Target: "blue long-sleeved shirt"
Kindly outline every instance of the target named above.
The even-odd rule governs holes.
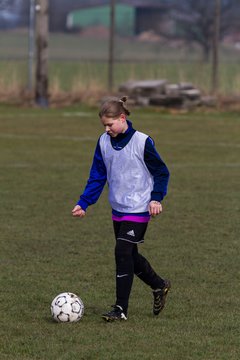
[[[153,189],[151,193],[151,200],[161,201],[167,193],[167,190],[169,178],[169,172],[167,167],[156,150],[152,139],[149,136],[146,141],[144,155],[144,160],[147,167],[153,178]],[[89,205],[96,203],[102,192],[107,180],[107,171],[102,157],[100,145],[98,140],[88,181],[84,191],[77,204],[81,206],[83,210],[86,210]],[[130,121],[128,121],[128,128],[126,132],[115,137],[111,137],[111,143],[114,149],[119,151],[128,143],[135,132]]]

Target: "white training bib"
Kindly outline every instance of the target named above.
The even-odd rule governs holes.
[[[113,209],[120,212],[131,213],[148,212],[148,207],[151,197],[151,192],[153,189],[153,178],[148,169],[144,161],[144,152],[147,135],[140,132],[136,131],[126,146],[120,150],[115,150],[111,144],[111,139],[109,135],[105,133],[100,138],[100,146],[102,155],[107,171],[107,179],[109,187],[109,201]]]

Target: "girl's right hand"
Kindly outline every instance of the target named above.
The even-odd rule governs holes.
[[[83,218],[86,214],[86,212],[80,207],[82,206],[77,205],[73,208],[72,213],[72,214],[74,217],[78,217]]]

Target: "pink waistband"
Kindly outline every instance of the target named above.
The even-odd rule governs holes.
[[[125,215],[120,217],[113,215],[112,216],[112,220],[115,221],[121,222],[122,221],[129,221],[141,223],[149,222],[150,218],[150,214],[149,216],[143,216],[129,215]]]

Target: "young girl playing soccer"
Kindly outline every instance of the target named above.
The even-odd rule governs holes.
[[[127,320],[128,305],[134,274],[151,287],[153,294],[153,314],[158,315],[165,305],[165,300],[170,287],[170,281],[162,279],[153,269],[147,259],[138,252],[138,244],[143,242],[145,233],[151,216],[159,215],[162,211],[161,201],[166,194],[169,177],[169,171],[157,152],[152,139],[148,136],[135,130],[127,117],[131,114],[125,106],[126,96],[121,99],[115,98],[109,98],[102,104],[99,115],[106,132],[100,136],[96,148],[88,182],[77,204],[71,212],[74,217],[84,217],[88,206],[96,203],[107,181],[109,188],[109,199],[112,209],[112,218],[116,241],[115,251],[116,273],[116,301],[113,309],[101,316],[107,321]]]

